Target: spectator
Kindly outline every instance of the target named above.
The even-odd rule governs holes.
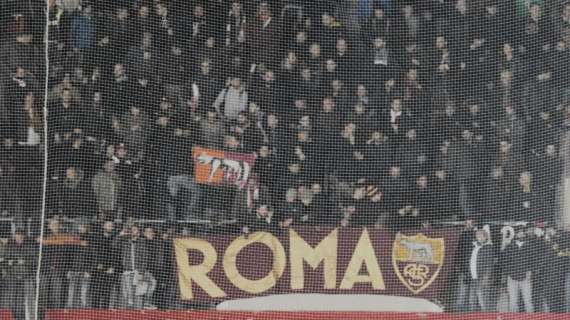
[[[88,225],[85,220],[78,224],[78,232],[79,244],[72,249],[70,253],[70,262],[71,266],[67,274],[68,284],[68,288],[66,308],[82,308],[84,309],[90,307],[89,292],[91,285],[92,271],[94,270],[93,261],[94,255],[92,237],[88,229]]]
[[[221,115],[225,118],[229,120],[236,120],[239,113],[245,111],[247,107],[248,99],[248,94],[242,84],[240,76],[234,76],[231,80],[229,86],[220,92],[213,106],[217,113]]]
[[[121,279],[122,304],[125,308],[132,309],[141,309],[150,305],[148,305],[156,286],[156,282],[148,270],[149,259],[151,252],[147,242],[141,236],[138,226],[133,225],[124,228],[119,235],[120,239],[120,247],[121,261],[123,273]]]
[[[488,312],[493,311],[493,302],[490,301],[491,294],[492,278],[497,259],[495,255],[495,248],[492,246],[488,232],[482,229],[476,231],[475,236],[476,240],[473,244],[469,261],[468,259],[470,284],[469,287],[469,300],[470,310],[474,312],[478,310],[482,312]]]
[[[96,217],[95,199],[91,189],[84,177],[83,171],[72,166],[66,169],[65,174],[65,178],[61,181],[59,191],[59,198],[57,210],[58,214],[69,218],[82,217],[92,218]]]
[[[195,137],[191,136],[189,132],[176,127],[173,137],[167,143],[166,149],[164,153],[164,160],[161,164],[164,166],[167,178],[167,184],[169,196],[167,203],[168,218],[173,221],[182,219],[187,221],[200,218],[198,211],[198,206],[200,194],[200,189],[194,180],[194,162],[192,158],[192,146],[195,142]]]
[[[532,259],[533,252],[531,244],[527,241],[525,231],[521,229],[517,231],[515,240],[509,244],[503,252],[501,258],[507,278],[507,285],[509,296],[509,312],[519,312],[519,296],[522,294],[524,306],[526,312],[534,312],[534,307],[532,299],[532,283],[533,271]]]
[[[121,179],[115,171],[115,163],[111,160],[107,160],[104,165],[103,169],[93,177],[92,183],[92,187],[96,197],[98,217],[103,220],[115,217],[119,207],[119,192],[121,188]]]
[[[15,319],[26,319],[26,313],[30,314],[33,309],[34,294],[35,290],[34,277],[34,268],[36,267],[35,254],[32,243],[27,239],[21,229],[17,229],[10,241],[8,245],[8,253],[6,260],[9,272],[9,281],[8,285],[11,295],[10,305],[12,309]]]
[[[96,228],[92,243],[94,257],[92,257],[95,267],[92,278],[92,288],[91,292],[92,306],[99,309],[107,309],[112,305],[110,300],[113,290],[118,288],[117,284],[119,277],[121,264],[117,257],[121,254],[117,248],[115,226],[113,222],[104,220],[101,228]]]

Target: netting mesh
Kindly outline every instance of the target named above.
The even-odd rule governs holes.
[[[257,315],[219,311],[292,311],[322,313],[268,313],[260,318],[309,318],[314,317],[416,319],[414,312],[444,312],[433,319],[453,318],[455,312],[479,312],[473,317],[498,316],[486,312],[542,312],[528,319],[541,319],[570,310],[570,181],[570,2],[563,0],[332,0],[306,1],[282,0],[2,0],[0,4],[0,312],[1,319],[150,319],[186,317],[186,310],[208,310],[192,315],[197,318],[253,318]],[[379,313],[338,313],[334,311],[370,311]],[[127,310],[159,310],[130,314]]]

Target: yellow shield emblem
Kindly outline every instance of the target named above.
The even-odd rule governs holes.
[[[430,286],[438,276],[443,265],[445,252],[445,242],[443,238],[429,238],[421,233],[413,236],[408,236],[398,233],[393,244],[392,257],[392,261],[395,272],[402,283],[414,294],[418,294]]]

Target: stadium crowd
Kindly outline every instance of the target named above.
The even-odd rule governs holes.
[[[570,167],[570,3],[562,0],[502,1],[437,0],[411,1],[384,0],[322,1],[53,0],[46,13],[43,0],[5,0],[0,3],[0,79],[0,216],[5,220],[0,243],[1,286],[11,288],[4,304],[13,305],[18,319],[31,310],[44,194],[47,237],[56,243],[72,233],[81,240],[71,251],[49,246],[42,262],[40,307],[79,307],[174,308],[175,281],[161,270],[171,249],[169,240],[174,234],[275,230],[295,225],[386,226],[393,230],[432,228],[438,224],[463,222],[466,227],[459,262],[457,301],[448,304],[452,310],[493,310],[501,288],[507,288],[511,311],[570,311],[570,281],[560,281],[569,273],[565,248],[570,248],[565,228],[570,224],[570,205],[565,196]],[[196,184],[192,148],[198,147],[257,155],[247,188]],[[497,233],[473,228],[471,221],[478,225],[522,221],[511,244],[488,240]],[[163,220],[161,225],[136,222]],[[49,160],[44,168],[45,149]]]

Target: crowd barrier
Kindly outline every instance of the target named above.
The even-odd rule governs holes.
[[[534,320],[538,319],[545,320],[570,320],[570,314],[559,314],[537,313],[532,314],[514,313],[476,313],[462,314],[440,313],[378,313],[356,312],[234,312],[208,311],[129,311],[107,310],[52,310],[47,313],[45,320],[98,320],[102,319],[125,320],[185,320],[190,319],[199,320],[306,320],[312,319],[317,320],[402,320],[495,320]]]

